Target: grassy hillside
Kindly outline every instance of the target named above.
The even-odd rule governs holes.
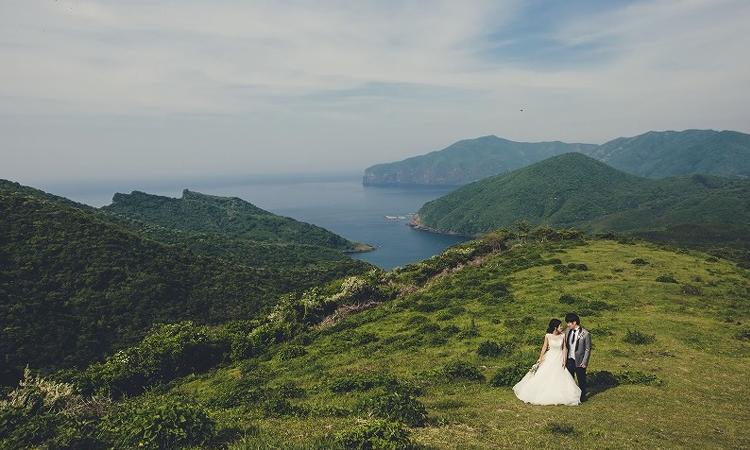
[[[270,448],[551,448],[574,445],[586,448],[744,448],[750,444],[747,426],[750,365],[749,316],[750,273],[730,262],[695,252],[676,252],[649,244],[579,239],[577,233],[548,231],[533,233],[538,239],[499,233],[455,246],[437,257],[388,273],[374,272],[310,290],[302,296],[287,297],[264,323],[203,329],[187,323],[178,329],[158,329],[136,348],[91,368],[76,381],[86,393],[102,388],[120,391],[146,384],[156,387],[130,400],[104,403],[97,412],[74,417],[97,417],[101,425],[78,430],[77,439],[93,443],[140,443],[146,448],[167,435],[164,429],[182,430],[181,437],[168,440],[172,446],[243,449]],[[575,407],[541,407],[524,405],[509,390],[537,357],[547,320],[577,310],[593,335],[594,347],[589,372],[593,393],[588,403]],[[57,443],[67,423],[53,422],[48,413],[19,417],[20,406],[6,406],[4,412],[18,424],[50,422]],[[206,352],[194,351],[198,336],[224,358],[222,363],[213,358],[213,369],[197,364]],[[146,435],[155,411],[161,411],[160,431]],[[178,411],[188,419],[170,421],[167,411]],[[25,438],[19,430],[4,442]]]
[[[363,180],[364,185],[459,185],[516,169],[555,155],[576,151],[587,151],[596,146],[589,144],[572,144],[560,142],[542,142],[536,143],[516,142],[493,136],[486,136],[481,138],[463,140],[437,151],[396,162],[376,165],[366,169]]]
[[[418,212],[418,223],[427,228],[439,231],[474,234],[509,225],[522,220],[534,225],[569,226],[596,232],[632,232],[664,231],[677,226],[711,226],[733,231],[729,241],[747,240],[750,221],[750,181],[697,175],[656,180],[638,177],[621,172],[582,154],[570,153],[549,159],[510,173],[489,178],[473,183],[425,204]]]
[[[310,246],[221,241],[216,237],[195,241],[195,245],[170,245],[147,238],[139,227],[129,226],[95,209],[10,182],[1,182],[0,187],[0,316],[4,325],[0,328],[0,354],[3,362],[0,378],[3,384],[15,382],[26,364],[36,369],[52,369],[85,365],[141,338],[153,323],[192,319],[202,323],[217,323],[232,319],[254,317],[274,304],[280,294],[294,290],[303,289],[343,276],[368,270],[370,266],[346,257],[336,250]],[[168,229],[151,227],[162,235],[169,235]],[[223,248],[205,248],[217,242],[225,244]],[[237,254],[229,258],[227,248]]]
[[[366,169],[363,180],[365,185],[417,184],[422,185],[462,185],[484,178],[508,172],[559,154],[570,152],[580,152],[625,172],[645,177],[658,178],[697,174],[745,178],[750,177],[750,135],[732,131],[696,130],[649,132],[633,137],[621,137],[601,145],[587,144],[570,144],[559,142],[527,143],[515,142],[492,136],[463,140],[441,150],[395,162],[375,165]]]
[[[617,138],[590,150],[585,153],[620,170],[642,176],[656,178],[695,174],[714,175],[732,177],[750,177],[750,135],[733,131],[697,130],[686,130],[681,132],[673,131],[657,132],[653,131],[633,137]]]
[[[218,234],[225,238],[267,242],[275,242],[322,246],[334,249],[348,251],[363,250],[366,246],[346,240],[342,237],[320,227],[273,214],[239,198],[211,196],[191,191],[185,189],[181,198],[173,198],[148,194],[137,191],[127,194],[115,194],[111,204],[102,208],[103,211],[180,231]]]

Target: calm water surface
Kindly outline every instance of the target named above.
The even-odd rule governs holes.
[[[193,183],[170,187],[164,185],[132,187],[128,186],[101,186],[86,189],[56,188],[48,187],[49,191],[94,206],[100,206],[110,203],[114,192],[127,192],[136,189],[156,194],[179,197],[184,187],[207,194],[239,197],[271,212],[321,226],[354,241],[364,242],[377,247],[376,251],[355,255],[355,257],[388,269],[424,259],[440,252],[447,247],[464,239],[459,237],[440,235],[414,230],[407,226],[408,218],[389,220],[385,216],[406,216],[417,211],[422,204],[450,192],[452,188],[362,187],[360,175],[332,177],[328,179],[283,176],[276,178],[252,179],[225,185]]]

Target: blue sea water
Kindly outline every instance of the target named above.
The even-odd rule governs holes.
[[[389,220],[385,216],[406,216],[417,211],[424,203],[448,193],[453,188],[441,187],[366,187],[361,184],[361,178],[358,174],[322,177],[318,176],[284,176],[242,179],[227,183],[183,182],[179,185],[169,186],[167,182],[156,185],[125,186],[107,185],[85,188],[47,188],[52,192],[92,206],[100,206],[110,203],[114,191],[125,192],[135,189],[155,194],[179,197],[183,188],[214,195],[239,197],[271,212],[321,226],[354,241],[364,242],[378,247],[375,251],[353,255],[357,258],[370,262],[384,269],[389,269],[427,258],[464,239],[460,237],[441,235],[415,230],[407,226],[408,218]]]

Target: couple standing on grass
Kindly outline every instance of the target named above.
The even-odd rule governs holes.
[[[591,352],[591,334],[580,325],[580,318],[574,313],[569,313],[564,317],[567,324],[567,330],[563,330],[562,323],[558,318],[550,321],[538,361],[524,377],[512,388],[517,397],[527,403],[538,405],[577,405],[582,402],[586,401],[586,372]]]

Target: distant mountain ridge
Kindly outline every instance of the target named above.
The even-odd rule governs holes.
[[[618,138],[601,145],[555,142],[528,143],[511,141],[493,136],[487,136],[459,141],[441,150],[395,162],[375,165],[364,170],[363,185],[461,185],[517,169],[553,156],[569,152],[579,152],[604,162],[613,167],[632,174],[653,178],[697,174],[737,177],[750,177],[750,135],[733,131],[695,130],[679,131],[652,131],[633,137]]]
[[[487,178],[460,188],[442,197],[425,204],[418,212],[418,225],[438,231],[466,234],[475,234],[510,225],[521,220],[527,221],[532,225],[548,225],[556,227],[575,227],[587,231],[602,232],[606,231],[639,232],[684,224],[713,224],[726,226],[733,225],[743,227],[746,237],[750,224],[750,180],[721,178],[698,175],[655,180],[628,174],[580,153],[568,153],[548,159],[509,173]]]
[[[366,169],[363,180],[364,185],[459,185],[519,168],[551,156],[574,151],[588,151],[596,145],[588,144],[570,144],[557,141],[533,143],[516,142],[491,135],[478,138],[459,141],[444,149],[392,163],[379,164]]]

